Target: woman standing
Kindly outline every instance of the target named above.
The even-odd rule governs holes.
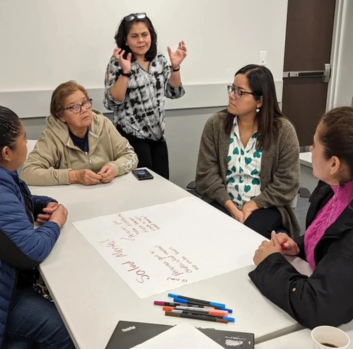
[[[180,66],[186,56],[186,47],[184,41],[180,42],[175,53],[168,46],[168,52],[171,64],[169,66],[166,57],[157,51],[157,35],[152,23],[145,13],[136,13],[124,17],[119,26],[115,39],[117,45],[107,67],[105,82],[105,95],[104,104],[107,109],[114,111],[114,123],[121,134],[129,140],[139,159],[139,167],[148,167],[165,178],[169,179],[168,152],[164,133],[165,125],[165,97],[173,99],[182,97],[185,92],[181,83]]]

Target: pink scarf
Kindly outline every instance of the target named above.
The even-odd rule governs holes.
[[[313,271],[316,267],[314,255],[315,248],[317,244],[324,234],[326,230],[330,225],[334,223],[351,201],[353,194],[353,181],[351,181],[346,183],[342,186],[330,186],[334,192],[333,196],[327,203],[317,214],[314,220],[307,230],[304,237],[304,242],[306,258],[307,261],[310,265]]]

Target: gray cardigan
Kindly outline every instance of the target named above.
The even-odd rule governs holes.
[[[289,203],[297,196],[300,178],[299,145],[295,130],[291,123],[286,118],[281,118],[281,125],[276,136],[269,149],[262,152],[261,170],[260,174],[261,184],[261,194],[257,196],[253,199],[259,208],[277,207],[282,217],[283,224],[292,237],[298,237],[300,229],[296,217]],[[225,122],[227,113],[223,111],[215,114],[206,122],[202,136],[201,141],[197,166],[196,181],[198,189],[201,194],[203,199],[208,202],[216,201],[223,206],[230,198],[227,191],[226,180],[226,175],[228,168],[227,160],[229,145],[229,136],[225,131]]]

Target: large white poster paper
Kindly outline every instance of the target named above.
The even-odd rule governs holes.
[[[264,239],[263,237],[197,198],[191,197],[164,204],[138,209],[76,222],[75,226],[88,241],[123,279],[141,299],[190,283],[195,282],[231,271],[252,264],[252,259],[255,250]]]

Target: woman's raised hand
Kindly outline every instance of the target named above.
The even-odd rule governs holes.
[[[130,73],[131,71],[131,62],[132,54],[130,53],[129,52],[125,60],[124,58],[125,50],[123,50],[118,47],[116,48],[115,48],[113,52],[113,56],[117,59],[124,73]]]
[[[178,69],[180,65],[187,55],[187,50],[184,41],[180,41],[177,50],[173,52],[169,46],[167,47],[170,60],[171,64],[173,68]]]

